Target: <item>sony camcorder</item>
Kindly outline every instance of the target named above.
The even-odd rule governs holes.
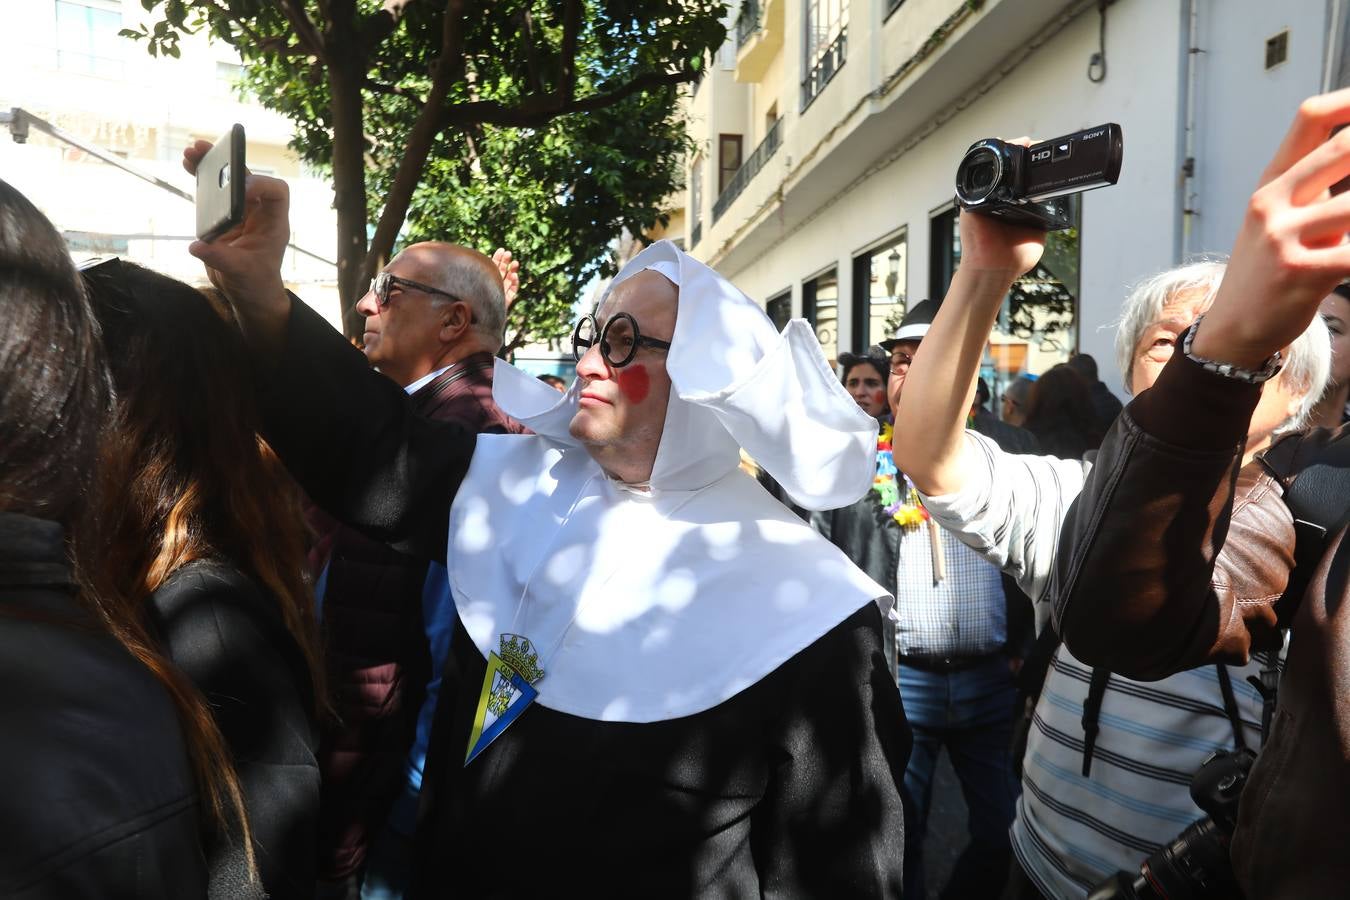
[[[956,178],[956,199],[962,209],[997,216],[1009,222],[1051,231],[1073,227],[1068,196],[1118,182],[1123,152],[1123,140],[1120,125],[1110,123],[1025,147],[996,139],[984,139],[971,145],[958,167]]]

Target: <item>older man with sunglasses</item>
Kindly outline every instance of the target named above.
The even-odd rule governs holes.
[[[454,614],[444,567],[396,552],[316,512],[312,517],[321,536],[314,553],[330,674],[338,715],[323,737],[320,753],[323,780],[319,870],[325,896],[350,897],[359,884],[364,898],[397,897],[406,878],[425,755]],[[492,395],[494,355],[502,345],[507,298],[518,286],[518,265],[501,249],[491,258],[475,250],[450,243],[426,242],[408,246],[379,273],[355,309],[365,317],[363,348],[369,363],[405,390],[418,414],[431,419],[457,422],[478,433],[519,433],[526,430],[495,405]]]

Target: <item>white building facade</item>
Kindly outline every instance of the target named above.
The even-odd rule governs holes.
[[[289,286],[335,325],[339,322],[335,267],[336,223],[330,183],[307,170],[287,147],[294,131],[288,120],[238,96],[235,86],[242,69],[231,47],[208,42],[203,32],[182,39],[180,59],[150,57],[144,45],[117,34],[154,20],[135,0],[22,0],[0,4],[0,113],[18,109],[42,119],[81,142],[106,150],[135,168],[193,195],[194,181],[181,167],[182,148],[195,139],[217,140],[236,122],[245,125],[248,166],[253,170],[286,178],[291,188],[292,247],[282,270]],[[76,256],[117,255],[193,283],[203,282],[203,266],[186,252],[195,228],[193,203],[102,161],[80,149],[20,122],[8,133],[0,125],[0,176],[30,198],[61,230]]]
[[[1077,229],[1056,238],[1025,297],[1054,296],[1059,316],[1042,311],[1004,319],[984,362],[998,389],[1019,372],[1039,373],[1077,350],[1095,355],[1106,383],[1121,393],[1111,344],[1120,303],[1132,283],[1189,257],[1229,250],[1251,192],[1301,100],[1338,80],[1346,0],[908,0],[744,0],[729,44],[689,99],[690,123],[700,151],[690,165],[685,220],[686,246],[782,319],[801,315],[812,321],[829,357],[877,342],[904,309],[925,297],[942,297],[959,254],[952,200],[955,167],[972,141],[991,136],[1051,138],[1110,121],[1122,126],[1125,150],[1119,185],[1082,194]]]

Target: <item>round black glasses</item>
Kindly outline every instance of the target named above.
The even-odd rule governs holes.
[[[671,345],[668,341],[642,336],[636,321],[630,314],[621,312],[611,317],[601,330],[594,315],[582,316],[573,333],[573,352],[578,363],[586,351],[596,343],[597,335],[602,356],[612,368],[622,368],[631,362],[640,347],[645,346],[657,349],[668,350]]]

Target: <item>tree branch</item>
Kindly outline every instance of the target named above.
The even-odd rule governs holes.
[[[535,43],[535,34],[533,17],[528,6],[521,10],[521,26],[523,34],[524,52],[528,81],[533,91],[537,93],[543,93],[544,89],[537,47]]]
[[[365,17],[358,25],[358,40],[364,54],[368,54],[372,49],[391,35],[401,23],[407,9],[416,0],[385,0],[381,9]]]
[[[604,109],[640,91],[690,82],[696,78],[696,73],[690,70],[678,72],[652,72],[638,76],[619,88],[580,99],[559,100],[555,94],[529,98],[515,106],[506,106],[494,101],[474,101],[449,105],[442,110],[441,126],[466,124],[472,122],[502,126],[523,127],[537,127],[560,115]]]
[[[369,245],[363,271],[363,277],[373,277],[374,271],[388,254],[404,221],[414,192],[423,172],[435,138],[445,126],[440,122],[440,115],[451,86],[463,77],[465,26],[464,19],[466,0],[447,0],[442,22],[441,52],[433,67],[432,82],[424,105],[407,139],[403,156],[385,198],[385,204]]]
[[[416,94],[397,85],[392,85],[377,81],[367,76],[364,82],[365,87],[375,93],[414,99],[418,99]]]
[[[309,54],[317,57],[327,63],[327,56],[323,40],[317,28],[304,9],[302,0],[281,0],[280,4],[287,19],[295,31],[301,46],[305,48]]]
[[[561,103],[572,101],[575,91],[576,77],[576,62],[577,46],[583,11],[582,0],[566,0],[563,19],[563,35],[560,45],[559,70],[559,81],[555,89],[555,95]]]

